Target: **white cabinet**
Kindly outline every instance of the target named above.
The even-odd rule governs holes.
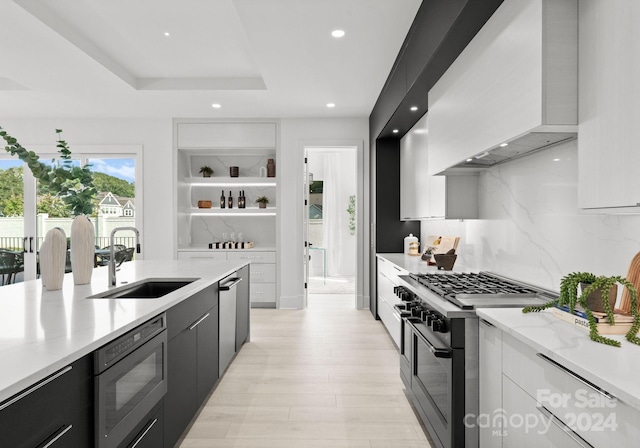
[[[480,443],[480,448],[507,447],[582,447],[633,446],[640,437],[640,429],[637,424],[640,419],[640,412],[609,393],[594,380],[585,378],[574,372],[559,359],[538,352],[533,348],[512,336],[481,321],[479,349],[480,407]]]
[[[424,219],[430,217],[430,177],[427,172],[428,154],[428,140],[427,115],[426,113],[400,141],[400,219],[404,221]]]
[[[404,221],[409,220],[442,219],[469,219],[478,218],[478,178],[477,173],[471,173],[467,175],[435,176],[428,173],[429,147],[428,132],[428,114],[425,114],[400,141],[400,219]]]
[[[505,0],[488,21],[429,92],[429,174],[438,174],[485,151],[502,150],[499,145],[532,132],[576,132],[577,116],[577,0]]]
[[[217,148],[221,149],[236,148],[275,148],[277,144],[277,125],[273,122],[210,122],[190,123],[182,122],[177,124],[176,138],[178,147],[184,149],[212,149]]]
[[[249,277],[250,279],[250,301],[252,307],[272,308],[276,306],[276,251],[271,251],[243,249],[231,250],[213,250],[180,250],[178,253],[178,260],[208,259],[220,261],[233,260],[244,260],[249,261],[250,265]]]
[[[578,149],[579,179],[579,207],[584,209],[613,208],[610,213],[630,211],[640,212],[640,184],[637,179],[640,154],[636,147],[640,137],[640,91],[638,84],[640,73],[640,28],[637,21],[640,16],[640,3],[636,0],[619,0],[604,2],[597,0],[580,0],[579,62],[580,116]],[[631,210],[617,209],[624,207],[635,207]]]
[[[394,305],[402,301],[394,294],[394,287],[399,286],[400,282],[398,278],[399,275],[408,275],[408,272],[385,259],[377,257],[378,262],[377,277],[377,309],[378,315],[397,346],[400,347],[401,321],[399,316],[394,309]]]
[[[502,331],[484,320],[480,319],[479,326],[479,366],[479,415],[494,415],[494,411],[502,408],[502,383]],[[502,446],[502,422],[498,419],[495,425],[479,427],[480,448],[497,448]]]

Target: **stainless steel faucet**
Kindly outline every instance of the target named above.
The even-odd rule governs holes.
[[[116,286],[116,264],[115,260],[114,237],[116,232],[121,231],[126,231],[126,230],[135,232],[136,238],[136,253],[140,253],[139,232],[135,227],[117,227],[112,230],[110,236],[110,256],[108,265],[109,277],[109,286]]]

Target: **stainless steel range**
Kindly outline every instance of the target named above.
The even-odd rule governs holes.
[[[399,277],[404,284],[395,288],[395,292],[403,302],[395,306],[402,319],[400,353],[400,373],[407,390],[434,443],[440,448],[479,447],[477,427],[464,426],[464,415],[478,415],[478,320],[474,309],[484,307],[520,307],[542,304],[556,297],[554,293],[487,272],[471,273],[412,274]]]

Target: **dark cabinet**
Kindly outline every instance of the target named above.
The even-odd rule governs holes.
[[[92,360],[90,356],[85,356],[0,404],[0,447],[29,448],[40,446],[74,448],[85,448],[93,444],[93,401]]]
[[[197,340],[196,332],[186,330],[168,342],[167,365],[167,392],[164,399],[165,405],[165,446],[173,447],[188,424],[197,408],[196,368]]]
[[[237,353],[245,342],[249,341],[250,323],[250,271],[249,266],[245,266],[245,267],[237,271],[237,276],[242,278],[242,282],[238,284],[236,294],[236,333],[235,352]]]
[[[168,389],[164,399],[164,446],[173,447],[218,379],[218,295],[217,284],[198,293],[167,311],[167,323],[169,335],[167,358],[168,364],[167,369]]]
[[[220,307],[216,306],[209,311],[198,324],[196,328],[197,340],[196,360],[197,368],[196,380],[197,382],[197,390],[196,397],[198,406],[203,402],[219,378],[218,359],[219,354],[218,341],[219,317],[218,312]]]
[[[144,420],[134,432],[135,436],[121,446],[128,448],[160,448],[164,446],[164,417],[162,401],[150,414],[148,418]]]

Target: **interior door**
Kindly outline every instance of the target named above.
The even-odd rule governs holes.
[[[303,306],[307,308],[309,278],[310,262],[309,224],[309,194],[310,192],[309,187],[310,183],[309,176],[309,172],[307,154],[307,150],[305,149],[304,169],[303,180],[303,194],[304,198],[303,215],[303,238],[304,242],[303,249],[304,247],[303,259],[304,291]]]

